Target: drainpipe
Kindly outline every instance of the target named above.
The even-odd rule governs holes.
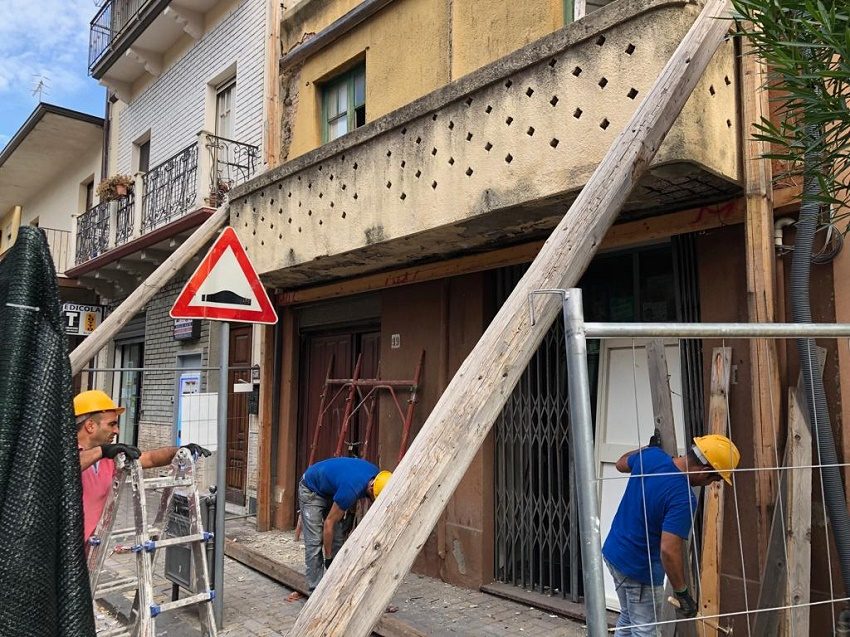
[[[774,242],[777,249],[787,248],[783,243],[783,229],[786,227],[794,224],[796,220],[790,217],[783,217],[776,220],[774,224]]]

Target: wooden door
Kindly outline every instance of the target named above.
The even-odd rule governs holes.
[[[239,379],[250,380],[250,369],[252,344],[252,326],[248,325],[235,326],[231,325],[229,345],[229,368],[239,367],[228,372],[228,385],[226,483],[226,501],[244,507],[247,472],[249,418],[248,413],[248,393],[236,393],[232,391],[233,386]]]

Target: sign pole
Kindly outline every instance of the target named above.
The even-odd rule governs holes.
[[[221,322],[220,339],[220,347],[219,386],[217,412],[216,496],[214,558],[214,579],[216,596],[213,601],[216,624],[219,629],[223,627],[224,582],[225,511],[226,479],[227,433],[228,381],[229,347],[230,326],[228,322]]]

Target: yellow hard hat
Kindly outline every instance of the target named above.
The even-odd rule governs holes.
[[[712,466],[723,478],[727,483],[731,484],[731,471],[738,466],[740,459],[740,452],[734,443],[726,436],[715,434],[711,434],[693,438],[696,454],[701,461]]]
[[[379,497],[378,496],[385,487],[387,483],[392,476],[392,472],[385,470],[381,470],[374,479],[373,486],[373,493],[375,498]]]
[[[125,413],[125,407],[120,407],[104,392],[99,390],[89,390],[79,394],[73,399],[75,417],[87,414],[108,411],[115,411],[118,415]]]

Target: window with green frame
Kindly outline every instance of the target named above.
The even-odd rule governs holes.
[[[365,64],[361,64],[325,84],[322,93],[322,104],[323,142],[331,141],[365,124],[366,111],[365,96]]]

